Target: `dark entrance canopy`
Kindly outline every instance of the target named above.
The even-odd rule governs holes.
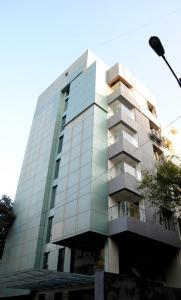
[[[44,290],[62,288],[68,288],[80,286],[90,285],[94,286],[95,276],[90,276],[79,274],[68,273],[49,270],[43,269],[30,269],[21,271],[4,275],[0,275],[0,288],[13,288],[17,289],[38,290]]]

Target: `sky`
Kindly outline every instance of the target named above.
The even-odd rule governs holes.
[[[73,62],[88,48],[92,51],[110,67],[118,62],[126,66],[154,95],[157,101],[159,117],[163,127],[173,123],[168,129],[177,127],[178,133],[175,139],[181,143],[181,97],[181,90],[168,68],[160,57],[155,54],[148,44],[149,37],[155,35],[160,38],[165,49],[166,57],[179,77],[181,77],[181,41],[180,36],[181,4],[180,0],[154,0],[150,1],[142,0],[111,0],[78,0],[74,1],[56,0],[0,0],[0,115],[0,196],[6,194],[14,199],[19,176],[33,116],[38,96]]]

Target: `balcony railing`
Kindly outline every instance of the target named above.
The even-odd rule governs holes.
[[[163,143],[161,134],[160,133],[160,132],[154,129],[151,129],[150,138],[154,141],[161,146],[162,146]]]
[[[121,113],[121,112],[126,115],[131,119],[134,121],[135,121],[135,114],[133,109],[130,109],[118,100],[116,98],[115,101],[111,104],[109,106],[108,114],[108,118],[112,117],[114,115],[119,112]]]
[[[118,164],[114,167],[110,168],[108,171],[108,180],[111,180],[115,178],[116,177],[120,176],[122,174],[123,176],[126,172],[127,173],[132,176],[136,178],[137,180],[141,180],[142,176],[141,174],[141,170],[139,169],[137,169],[127,164],[126,165],[123,161],[123,163]]]
[[[108,140],[108,146],[110,146],[116,143],[121,140],[122,136],[115,136],[113,135],[109,137]]]
[[[138,147],[138,143],[137,139],[130,135],[126,134],[125,134],[122,130],[118,136],[113,135],[108,138],[108,146],[110,146],[122,140],[124,140],[128,142],[133,145],[133,146]]]
[[[109,118],[116,114],[116,113],[121,111],[121,107],[110,107],[108,111],[108,118]]]
[[[111,168],[108,170],[108,180],[111,180],[116,177],[120,175],[120,174],[124,174],[124,171],[120,170],[119,167],[119,166]]]
[[[123,216],[129,216],[134,218],[142,222],[146,222],[145,209],[140,207],[140,206],[134,204],[126,201],[122,201],[124,202],[120,202],[116,205],[109,208],[109,220],[114,220]]]
[[[164,151],[168,150],[168,155],[172,153],[173,153],[172,143],[167,137],[163,136],[162,136],[160,132],[154,129],[151,129],[151,133],[149,135],[151,140],[157,144],[160,148],[164,149]]]

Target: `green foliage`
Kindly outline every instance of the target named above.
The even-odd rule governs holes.
[[[152,171],[146,170],[143,174],[143,178],[141,183],[140,181],[138,188],[143,198],[148,201],[153,205],[166,208],[174,212],[175,216],[181,217],[181,161],[179,157],[172,156],[156,164],[154,169]]]
[[[15,215],[13,211],[13,205],[12,201],[8,196],[4,195],[3,195],[0,200],[0,258],[2,255],[4,246],[7,235],[10,228],[15,218]]]

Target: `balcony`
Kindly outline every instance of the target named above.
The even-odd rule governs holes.
[[[118,63],[117,63],[107,71],[107,82],[110,87],[114,86],[117,82],[121,82],[126,86],[129,88],[131,88],[133,85],[132,78],[133,78],[129,71],[122,65]]]
[[[119,124],[122,124],[127,126],[131,128],[132,129],[137,131],[137,124],[135,120],[135,113],[134,108],[129,102],[123,101],[118,97],[114,96],[114,101],[109,102],[108,125],[109,130]]]
[[[134,138],[134,137],[127,134],[128,135],[125,135],[123,131],[122,131],[118,134],[120,135],[113,135],[109,137],[108,142],[109,147],[108,150],[108,158],[111,159],[119,155],[120,157],[121,158],[125,156],[126,155],[131,157],[139,162],[140,160],[140,152],[138,148],[137,149],[138,145],[137,139]]]
[[[142,237],[142,241],[150,240],[159,242],[179,249],[181,247],[180,243],[179,234],[176,230],[172,230],[168,229],[168,226],[161,225],[158,223],[154,223],[146,213],[145,209],[140,207],[137,205],[125,201],[119,203],[116,205],[109,208],[109,236],[121,240],[122,236],[124,239],[126,234],[128,238],[133,238],[136,236]]]
[[[162,137],[160,131],[153,129],[151,129],[150,137],[152,141],[154,141],[158,146],[162,147],[163,143]]]
[[[142,222],[146,222],[145,209],[142,208],[137,205],[134,204],[127,201],[122,201],[124,202],[119,202],[118,204],[113,206],[109,208],[109,219],[110,221],[125,216],[129,216],[135,218],[140,221]]]
[[[144,112],[144,113],[148,118],[153,128],[157,131],[161,130],[160,129],[160,124],[156,116],[148,110],[147,110],[145,111]]]
[[[132,90],[131,90],[124,85],[120,83],[117,83],[115,87],[114,85],[113,91],[108,97],[108,105],[112,104],[112,103],[117,99],[126,106],[131,107],[137,107],[135,108],[140,109],[140,107],[136,100],[134,99]]]
[[[160,126],[159,122],[156,116],[149,110],[147,106],[145,106],[145,98],[138,93],[135,90],[127,88],[127,87],[119,82],[114,86],[114,89],[112,93],[108,96],[108,104],[109,106],[113,104],[114,104],[115,101],[118,101],[130,109],[134,109],[136,108],[137,110],[142,112],[150,121],[152,125],[152,127],[156,129],[157,130],[159,130]]]
[[[120,110],[114,111],[114,113],[108,120],[108,129],[110,129],[114,127],[119,124],[121,124],[126,125],[132,129],[137,131],[137,126],[136,122],[132,119],[130,117],[127,113],[126,115],[120,108]]]
[[[172,142],[166,137],[161,135],[161,132],[157,130],[153,129],[151,129],[151,131],[149,135],[151,140],[152,140],[153,144],[158,151],[158,152],[163,153],[163,151],[168,155],[173,154]]]
[[[113,195],[116,201],[121,198],[121,199],[128,200],[132,202],[135,202],[140,200],[140,195],[138,189],[137,191],[138,178],[132,174],[132,175],[124,170],[122,171],[121,172],[119,168],[113,168],[109,170],[108,175],[109,176],[108,189],[109,195]],[[119,163],[118,165],[115,167],[119,167]]]

